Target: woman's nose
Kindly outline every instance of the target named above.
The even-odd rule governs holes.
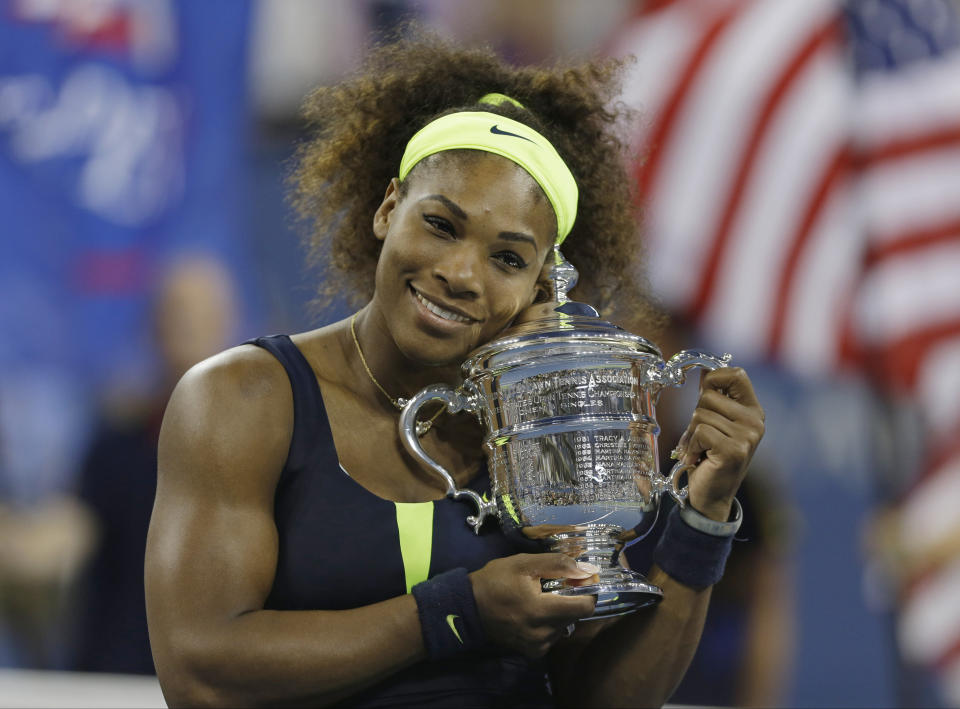
[[[433,273],[437,279],[443,281],[451,294],[464,295],[474,297],[480,294],[481,288],[481,257],[471,245],[460,243],[442,249],[438,259],[434,266]]]

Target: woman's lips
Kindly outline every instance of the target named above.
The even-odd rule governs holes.
[[[423,295],[411,286],[411,290],[418,303],[425,309],[437,317],[445,321],[466,324],[470,324],[477,321],[477,320],[464,314],[450,310],[434,302]]]

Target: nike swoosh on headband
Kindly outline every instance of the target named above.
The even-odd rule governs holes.
[[[533,140],[521,135],[503,130],[498,128],[496,124],[490,127],[490,132],[497,135],[503,135],[515,137],[525,140],[532,143],[537,144]]]

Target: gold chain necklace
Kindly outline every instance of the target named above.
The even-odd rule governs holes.
[[[364,356],[355,331],[355,323],[358,313],[355,313],[351,318],[350,323],[351,335],[361,362],[366,373],[371,381],[377,388],[391,403],[396,409],[402,411],[409,400],[402,397],[392,398],[375,377],[369,367]],[[447,406],[443,405],[428,421],[416,421],[416,435],[420,437],[424,436],[432,427],[437,418],[442,414]]]

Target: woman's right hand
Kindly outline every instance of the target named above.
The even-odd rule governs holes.
[[[493,560],[477,571],[469,574],[481,620],[488,639],[492,644],[530,658],[542,658],[563,635],[565,629],[572,623],[593,613],[596,597],[591,595],[577,596],[564,596],[542,592],[541,579],[567,578],[581,580],[590,579],[599,569],[581,568],[574,559],[560,553],[540,553],[536,554],[520,554]]]

